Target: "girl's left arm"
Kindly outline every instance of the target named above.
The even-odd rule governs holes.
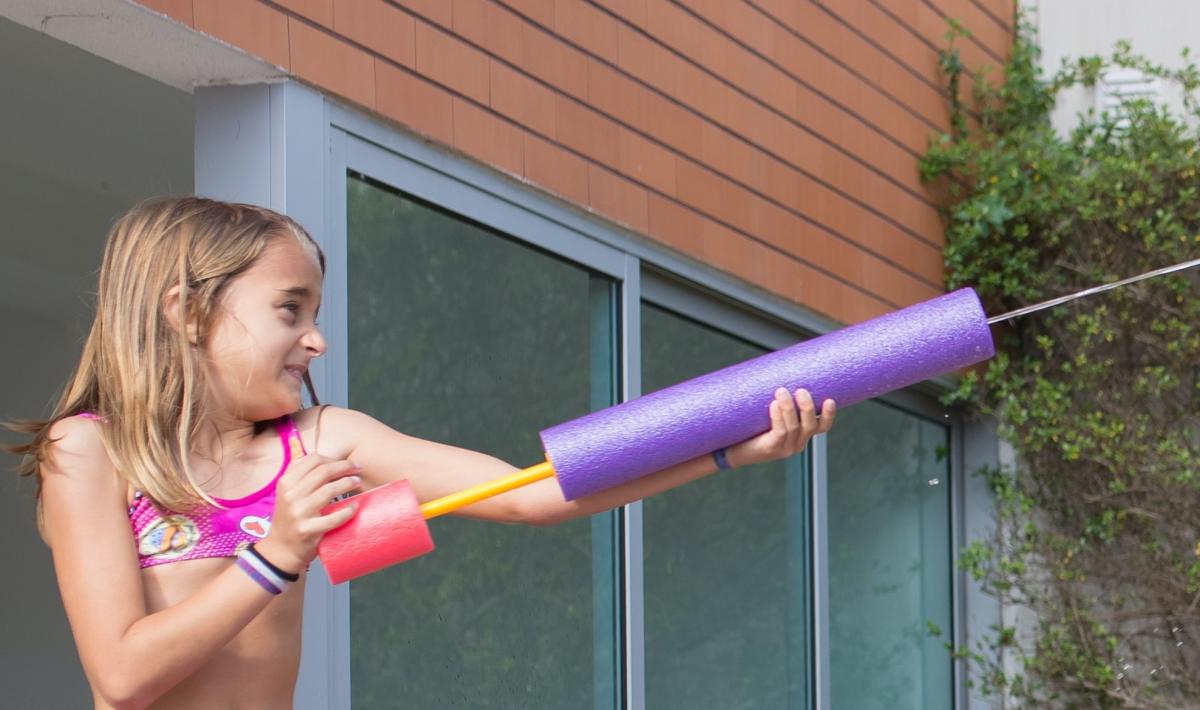
[[[364,413],[329,406],[320,418],[321,441],[337,449],[337,454],[361,465],[364,490],[405,478],[423,503],[517,471],[509,464],[486,454],[415,438],[396,431]],[[558,482],[549,478],[460,509],[457,515],[486,520],[544,525],[605,511],[682,485],[717,471],[713,456],[705,455],[574,501],[564,501]],[[835,403],[826,399],[819,418],[810,395],[802,389],[792,395],[780,388],[769,408],[772,429],[728,449],[727,457],[732,468],[787,457],[803,450],[813,435],[827,432],[834,421]]]

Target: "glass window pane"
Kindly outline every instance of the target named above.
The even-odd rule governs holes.
[[[952,661],[944,645],[952,637],[950,491],[947,427],[874,401],[845,408],[828,436],[828,478],[831,707],[874,709],[949,710],[952,706]]]
[[[809,576],[806,454],[788,460],[716,474],[644,501],[644,561],[646,701],[649,710],[727,710],[731,708],[802,708],[808,705]],[[642,307],[643,389],[648,392],[763,354],[765,350],[653,306]]]
[[[471,223],[358,179],[348,180],[349,403],[403,432],[492,454],[521,467],[543,461],[538,431],[612,402],[616,385],[615,284],[582,268],[524,246]],[[479,708],[615,706],[617,694],[617,630],[613,538],[615,512],[547,528],[502,525],[442,517],[430,522],[437,549],[431,554],[351,583],[352,693],[355,707]]]

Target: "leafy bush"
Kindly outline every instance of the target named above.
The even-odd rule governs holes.
[[[984,692],[1002,692],[1030,707],[1174,707],[1200,705],[1200,377],[1200,304],[1197,275],[1190,270],[1111,291],[1011,321],[996,332],[998,356],[966,377],[950,399],[994,416],[1019,455],[1016,471],[985,470],[997,504],[996,536],[966,549],[961,563],[1005,604],[1034,611],[1030,632],[1001,624],[986,647],[958,651],[978,664]],[[1200,256],[1200,196],[1197,179],[1198,114],[1194,95],[1200,76],[1185,51],[1182,70],[1154,65],[1119,43],[1111,57],[1068,61],[1050,77],[1039,72],[1039,49],[1022,20],[1001,82],[990,82],[986,72],[976,73],[970,102],[957,101],[959,81],[966,76],[953,42],[965,32],[953,25],[941,63],[949,79],[953,130],[935,139],[920,165],[924,179],[945,184],[953,201],[947,212],[945,259],[948,287],[974,286],[992,314]],[[1070,86],[1094,86],[1106,68],[1133,67],[1183,89],[1184,117],[1142,101],[1128,102],[1117,115],[1086,113],[1068,136],[1057,135],[1048,118],[1058,92]]]

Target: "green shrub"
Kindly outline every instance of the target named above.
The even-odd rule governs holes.
[[[1019,456],[1016,471],[984,471],[995,495],[998,520],[995,539],[969,547],[959,562],[1007,605],[1025,605],[1036,614],[1031,636],[1005,625],[995,628],[988,647],[957,650],[977,664],[984,692],[1002,692],[1029,707],[1178,707],[1200,703],[1200,433],[1200,302],[1197,275],[1190,270],[1107,292],[1018,319],[996,330],[998,354],[947,399],[995,417]],[[973,101],[951,100],[953,130],[934,139],[920,166],[925,180],[945,183],[953,200],[946,215],[945,267],[948,287],[974,286],[992,314],[1200,256],[1200,196],[1197,178],[1198,114],[1193,96],[1200,76],[1185,51],[1182,70],[1155,66],[1120,43],[1111,57],[1078,59],[1046,77],[1038,69],[1039,52],[1027,25],[1022,20],[1001,82],[990,82],[986,73],[974,75]],[[1070,86],[1091,86],[1112,66],[1134,67],[1183,89],[1186,115],[1177,117],[1144,101],[1127,103],[1120,115],[1083,114],[1069,136],[1056,135],[1048,117],[1059,91]],[[965,32],[953,25],[941,60],[954,98],[964,71],[953,42]]]

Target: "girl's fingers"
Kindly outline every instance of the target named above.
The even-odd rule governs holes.
[[[786,437],[787,432],[787,428],[782,411],[781,401],[777,398],[772,400],[769,406],[769,413],[771,424],[771,428],[770,433],[778,437],[782,438]]]
[[[826,399],[823,404],[820,421],[816,433],[821,434],[827,433],[832,427],[836,414],[836,403],[830,399]]]
[[[795,394],[795,403],[799,413],[799,430],[796,438],[793,442],[795,449],[801,443],[800,439],[802,435],[806,440],[817,428],[815,406],[811,395],[807,390],[798,389]]]
[[[778,403],[785,431],[785,446],[790,447],[794,444],[800,425],[795,403],[785,388],[778,388],[776,391],[776,402]]]
[[[356,514],[358,506],[356,502],[341,507],[327,515],[321,515],[321,511],[338,496],[361,488],[360,466],[346,460],[332,460],[311,454],[292,464],[279,482],[272,528],[267,538],[296,558],[306,563],[315,556],[317,544],[324,533],[346,523]]]
[[[361,477],[357,475],[348,475],[323,485],[311,496],[310,503],[314,505],[314,510],[319,510],[341,495],[361,488]]]
[[[300,480],[295,483],[291,490],[294,499],[298,500],[309,497],[320,488],[335,480],[356,474],[362,469],[356,464],[347,460],[338,460],[336,461],[328,461],[314,468]]]
[[[312,519],[310,526],[310,530],[315,533],[323,534],[344,524],[350,520],[357,513],[358,505],[355,503],[351,503],[327,515],[317,517]]]
[[[280,491],[287,491],[299,485],[315,468],[329,460],[317,454],[309,454],[291,462],[284,473],[280,478],[277,485]]]
[[[320,483],[314,485],[309,479],[314,476],[319,468],[331,460],[317,454],[310,454],[292,461],[285,472],[276,485],[280,500],[300,500]]]

